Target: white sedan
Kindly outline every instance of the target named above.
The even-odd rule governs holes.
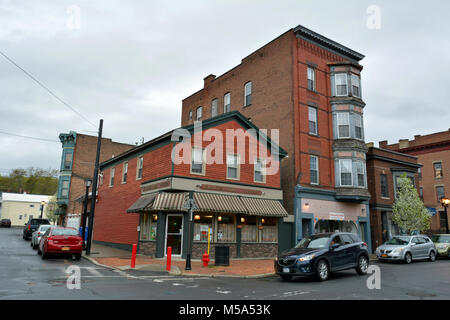
[[[34,232],[33,231],[30,245],[33,249],[37,249],[42,236],[44,235],[44,233],[53,225],[40,225],[38,229]]]

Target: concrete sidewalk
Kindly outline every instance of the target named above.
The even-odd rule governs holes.
[[[266,277],[275,275],[274,270],[274,259],[269,258],[253,259],[230,259],[230,266],[214,266],[214,260],[210,261],[208,267],[203,267],[202,260],[191,260],[191,270],[185,270],[185,260],[172,257],[172,263],[169,275],[194,276],[225,277],[256,278]],[[98,244],[92,244],[90,257],[83,254],[84,258],[97,265],[119,270],[136,270],[147,271],[166,272],[166,258],[158,259],[143,255],[137,255],[135,269],[131,269],[131,252]],[[376,258],[371,254],[371,262]]]

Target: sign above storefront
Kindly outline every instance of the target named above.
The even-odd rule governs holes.
[[[345,217],[345,214],[343,213],[338,213],[330,212],[329,215],[329,220],[335,220],[344,221]]]

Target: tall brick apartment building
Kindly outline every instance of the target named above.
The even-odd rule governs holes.
[[[208,119],[235,110],[240,112],[258,127],[269,130],[279,128],[280,144],[290,156],[282,162],[282,184],[285,208],[291,214],[284,221],[292,224],[286,242],[280,242],[280,247],[289,248],[305,235],[320,231],[331,231],[338,230],[358,232],[370,244],[370,226],[365,156],[367,149],[364,142],[363,110],[365,106],[362,95],[360,74],[363,68],[358,62],[365,56],[300,25],[281,35],[242,59],[241,63],[218,77],[212,74],[204,78],[204,87],[183,100],[181,123],[187,125],[201,119]]]
[[[65,225],[69,219],[74,219],[75,224],[78,223],[83,210],[83,201],[86,189],[85,184],[85,180],[92,179],[94,168],[97,146],[97,137],[81,134],[71,130],[69,133],[62,133],[58,136],[62,144],[62,153],[60,171],[57,195],[58,208],[57,212],[60,216],[58,223]],[[115,142],[108,138],[102,138],[100,161],[104,161],[114,156],[124,152],[136,146]]]
[[[423,200],[425,205],[433,216],[431,222],[431,231],[435,233],[444,233],[449,222],[449,217],[444,217],[444,209],[439,201],[441,197],[450,197],[450,129],[447,131],[439,132],[427,135],[416,135],[413,140],[404,139],[400,139],[398,143],[388,145],[388,141],[383,141],[379,142],[380,147],[415,156],[418,158],[418,162],[423,166],[419,176],[419,193]]]

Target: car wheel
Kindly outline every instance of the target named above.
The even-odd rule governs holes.
[[[292,277],[293,276],[287,275],[280,275],[281,279],[284,281],[291,281]]]
[[[363,255],[361,255],[358,260],[358,264],[356,268],[355,268],[357,273],[360,275],[364,275],[367,274],[368,266],[369,268],[369,261],[367,257]]]
[[[431,251],[429,257],[429,261],[434,262],[436,258],[436,256],[434,252],[435,251]]]
[[[317,265],[316,268],[316,274],[320,281],[324,281],[328,280],[330,272],[328,264],[325,260],[320,260]]]
[[[412,256],[410,252],[407,252],[405,255],[405,263],[410,264],[412,261]]]

